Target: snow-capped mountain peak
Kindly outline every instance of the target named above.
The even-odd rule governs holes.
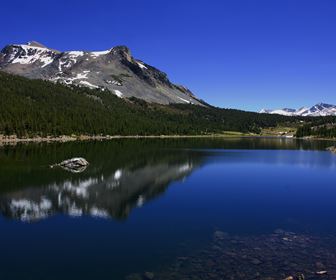
[[[67,85],[88,87],[92,89],[106,89],[120,98],[135,97],[151,102],[163,104],[175,103],[202,104],[188,89],[182,86],[176,85],[170,82],[166,74],[140,60],[134,58],[129,49],[125,46],[118,46],[102,51],[67,51],[61,52],[47,47],[37,41],[32,41],[25,44],[14,44],[6,46],[0,53],[0,70],[13,74],[24,76],[31,79],[42,79]]]
[[[48,65],[53,62],[55,57],[57,56],[58,52],[47,48],[41,44],[34,41],[24,44],[16,44],[10,45],[6,47],[1,51],[0,58],[0,64],[5,65],[15,64],[24,65],[30,65],[34,64],[39,65],[42,69]]]
[[[273,114],[277,114],[289,116],[330,116],[328,115],[336,116],[336,105],[334,105],[323,103],[319,103],[309,108],[307,107],[303,107],[299,109],[289,109],[287,108],[274,110],[268,109],[263,109],[259,112],[262,113]]]

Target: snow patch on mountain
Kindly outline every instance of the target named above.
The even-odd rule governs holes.
[[[123,96],[123,93],[122,92],[118,90],[114,90],[115,94],[120,98],[124,97]]]
[[[138,61],[136,61],[136,62],[141,69],[148,69],[142,62]]]
[[[94,57],[95,58],[100,56],[105,55],[109,53],[110,53],[111,49],[103,51],[98,51],[90,52],[90,56]]]
[[[92,89],[95,89],[100,88],[98,86],[94,85],[87,81],[80,81],[79,83],[82,85],[86,86]]]
[[[82,51],[70,51],[65,53],[68,55],[69,55],[69,56],[74,58],[75,57],[83,56],[84,54],[84,52]]]
[[[43,68],[53,62],[54,58],[53,51],[50,50],[46,48],[39,47],[28,45],[13,45],[13,50],[8,59],[8,63],[17,64],[15,63],[22,64],[31,64],[36,62],[39,61],[44,65],[40,66]]]
[[[185,99],[178,96],[177,97],[184,102],[188,103],[192,103],[190,101]]]
[[[297,109],[291,109],[287,108],[274,110],[268,109],[263,109],[258,113],[276,114],[288,116],[336,116],[336,105],[333,105],[324,103],[320,103],[308,108],[309,107],[304,107]]]
[[[121,98],[137,97],[151,103],[167,104],[176,103],[189,103],[203,105],[203,103],[194,96],[191,91],[184,87],[172,83],[168,78],[167,74],[144,62],[133,57],[129,49],[125,46],[118,46],[102,51],[66,51],[62,52],[48,48],[38,42],[32,41],[28,43],[20,45],[16,44],[8,45],[1,50],[0,55],[0,70],[9,73],[23,76],[32,79],[42,79],[62,83],[66,85],[85,86],[92,89],[108,90]]]
[[[54,61],[54,58],[53,58],[49,56],[42,56],[41,55],[40,60],[43,64],[41,67],[43,68],[50,64]]]

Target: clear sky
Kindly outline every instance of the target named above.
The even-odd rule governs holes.
[[[0,33],[0,46],[12,43],[24,43],[31,40],[36,40],[50,47],[61,50],[103,50],[118,45],[128,45],[134,56],[166,72],[173,81],[187,86],[199,97],[216,106],[256,110],[263,108],[296,107],[323,102],[336,104],[336,0],[328,0],[179,0],[86,0],[30,1],[17,0],[1,2]]]

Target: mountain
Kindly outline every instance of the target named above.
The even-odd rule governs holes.
[[[327,104],[323,103],[319,103],[309,108],[305,107],[303,107],[299,109],[291,109],[287,108],[274,110],[264,109],[261,110],[260,113],[273,114],[278,114],[288,116],[336,116],[336,105]]]
[[[117,46],[108,50],[102,51],[71,51],[61,52],[47,47],[37,42],[33,41],[26,44],[15,44],[9,45],[3,48],[0,54],[0,70],[9,73],[23,76],[32,79],[41,79],[63,84],[68,85],[74,85],[96,89],[108,90],[120,98],[129,97],[136,97],[152,103],[166,104],[175,103],[194,104],[199,105],[203,102],[196,98],[191,91],[182,86],[173,84],[168,78],[166,74],[140,60],[134,58],[131,54],[130,50],[125,46]]]

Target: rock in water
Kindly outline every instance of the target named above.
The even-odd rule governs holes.
[[[58,164],[53,165],[49,166],[52,168],[56,166],[59,166],[64,169],[71,172],[75,173],[79,173],[84,171],[89,164],[89,163],[86,159],[79,157],[77,158],[73,158],[66,160],[65,160]]]
[[[87,166],[89,164],[87,160],[83,158],[74,158],[70,159],[63,161],[58,165],[63,166],[70,168],[74,168],[78,167]]]
[[[336,153],[336,146],[332,146],[325,149],[333,153]]]

